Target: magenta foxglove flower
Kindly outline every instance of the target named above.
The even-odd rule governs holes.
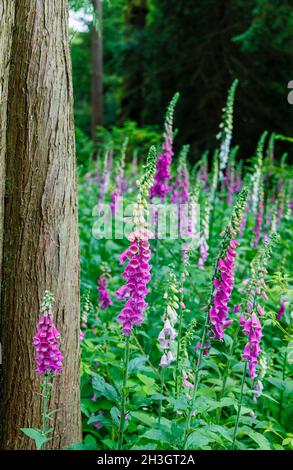
[[[209,354],[210,344],[211,343],[207,342],[204,344],[203,355],[204,356]],[[196,353],[197,352],[197,350],[198,352],[201,347],[201,343],[202,342],[198,341],[194,349]]]
[[[130,246],[119,256],[120,264],[124,264],[127,259],[128,263],[122,275],[126,283],[115,292],[119,301],[126,299],[126,303],[117,318],[122,327],[123,332],[127,337],[131,333],[133,326],[140,326],[143,320],[143,314],[147,306],[145,299],[148,293],[147,285],[152,277],[150,273],[151,267],[150,262],[151,254],[149,240],[153,234],[148,230],[147,217],[147,202],[145,198],[148,194],[153,183],[153,178],[156,166],[156,148],[151,146],[148,156],[143,177],[137,182],[138,192],[137,199],[133,213],[133,221],[135,224],[135,230],[129,235]]]
[[[258,315],[261,317],[265,315],[265,312],[261,305],[256,301],[257,297],[267,298],[265,291],[267,287],[264,279],[264,275],[267,271],[265,267],[271,254],[274,245],[278,239],[278,235],[276,233],[272,233],[269,238],[264,244],[256,256],[252,261],[251,266],[251,277],[247,287],[246,315],[242,314],[240,318],[240,326],[242,326],[244,334],[248,337],[248,341],[244,348],[244,351],[242,356],[244,360],[249,362],[249,372],[252,379],[253,379],[257,376],[256,367],[259,361],[258,358],[261,352],[260,343],[262,336],[262,327]]]
[[[213,332],[214,336],[221,340],[223,339],[225,328],[232,324],[232,320],[228,320],[228,313],[229,309],[228,305],[233,287],[234,283],[234,259],[236,256],[236,249],[239,243],[235,238],[231,238],[224,257],[219,259],[218,264],[218,276],[213,280],[214,287],[213,304],[209,312],[210,322],[213,328]]]
[[[283,299],[281,299],[280,303],[280,307],[278,311],[277,316],[278,321],[281,321],[285,312],[285,303]]]
[[[179,97],[179,93],[176,93],[170,103],[167,111],[165,124],[164,141],[162,145],[162,152],[159,154],[156,166],[156,173],[154,179],[154,183],[150,190],[150,198],[160,197],[162,202],[164,202],[167,194],[169,191],[169,182],[171,174],[170,170],[173,154],[174,156],[173,147],[173,117],[174,109]]]
[[[193,374],[188,374],[185,372],[182,373],[183,379],[183,386],[187,388],[193,389],[194,388],[194,384],[190,381],[195,379],[194,378]]]
[[[108,281],[105,273],[103,273],[98,280],[98,285],[97,289],[99,293],[99,297],[98,302],[102,310],[104,310],[108,307],[113,305],[113,303],[111,299],[107,289],[108,287]]]
[[[48,374],[56,374],[61,372],[62,368],[62,361],[63,357],[59,348],[59,342],[60,334],[54,323],[52,308],[53,296],[46,290],[43,303],[41,307],[41,313],[37,327],[37,332],[33,339],[33,343],[36,353],[35,357],[37,366],[36,372],[41,375]]]
[[[201,269],[203,269],[205,263],[208,257],[209,251],[209,247],[206,241],[204,239],[200,241],[199,253],[200,257],[199,255],[198,267]]]
[[[248,343],[245,345],[243,354],[242,356],[244,360],[249,362],[249,370],[251,378],[254,379],[256,376],[256,366],[258,363],[258,357],[261,353],[260,342],[263,335],[262,332],[262,328],[259,320],[256,314],[252,312],[252,315],[247,319],[243,314],[240,319],[240,324],[243,328],[244,333],[249,339]]]
[[[138,239],[132,233],[132,239],[129,248],[120,255],[120,264],[123,264],[128,259],[129,261],[122,275],[122,277],[126,280],[126,284],[120,287],[116,292],[118,300],[127,299],[124,307],[117,317],[119,322],[122,326],[123,333],[127,336],[130,334],[134,325],[140,326],[143,320],[143,313],[147,305],[145,299],[148,292],[147,285],[151,278],[150,271],[151,267],[149,263],[151,255],[150,250],[150,245],[148,239]]]

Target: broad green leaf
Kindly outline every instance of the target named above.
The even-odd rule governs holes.
[[[110,412],[112,418],[114,423],[117,427],[119,427],[120,421],[120,415],[119,411],[117,407],[113,407]]]
[[[96,375],[93,379],[92,384],[93,388],[98,391],[110,401],[114,401],[118,399],[118,394],[114,387],[106,382],[102,376]]]
[[[35,441],[36,447],[39,451],[41,449],[44,444],[50,440],[50,439],[47,438],[40,430],[31,428],[21,428],[20,430],[27,436]]]
[[[238,435],[241,434],[247,435],[249,437],[255,442],[256,442],[261,450],[271,450],[271,447],[269,442],[265,436],[264,438],[264,435],[257,432],[247,426],[242,426],[238,431]]]
[[[131,412],[131,416],[139,421],[140,421],[147,426],[152,426],[155,424],[156,420],[150,413],[138,412]]]
[[[171,434],[165,432],[164,430],[160,429],[148,429],[141,437],[152,440],[161,442],[162,443],[170,443],[172,439],[172,438]]]
[[[194,431],[188,436],[186,444],[187,449],[195,449],[204,446],[208,445],[211,442],[212,438],[205,435],[198,430]]]
[[[130,359],[129,365],[129,369],[128,367],[129,374],[144,370],[146,361],[148,360],[148,356],[139,356],[135,358],[131,360]]]

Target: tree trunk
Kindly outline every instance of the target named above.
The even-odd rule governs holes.
[[[97,26],[94,23],[92,30],[92,79],[91,83],[92,95],[92,138],[95,145],[96,142],[96,129],[98,125],[102,125],[103,119],[103,82],[102,78],[103,74],[103,51],[102,28],[102,0],[93,0],[93,6],[96,18]]]
[[[36,374],[32,338],[35,334],[41,301],[45,290],[50,290],[55,298],[54,316],[62,337],[61,348],[64,356],[63,371],[56,379],[49,409],[60,409],[53,417],[54,438],[45,448],[52,449],[61,449],[81,439],[79,383],[79,261],[74,134],[72,106],[71,66],[69,53],[67,27],[68,17],[67,0],[17,0],[15,11],[15,24],[12,47],[8,97],[6,179],[2,297],[3,327],[2,331],[3,351],[4,396],[2,448],[7,449],[29,449],[34,447],[31,441],[18,430],[23,427],[40,427],[41,400],[38,394],[41,380]]]
[[[124,53],[123,81],[122,114],[123,119],[130,119],[135,121],[141,125],[143,121],[144,95],[144,85],[145,51],[143,46],[145,42],[144,36],[148,9],[147,0],[127,0],[125,21],[127,26],[125,40],[127,46]]]
[[[5,180],[5,162],[6,140],[6,128],[7,106],[8,82],[10,59],[10,54],[13,22],[14,18],[14,1],[8,0],[0,0],[0,22],[1,26],[0,31],[0,298],[1,296],[1,285],[2,263],[3,228],[4,220],[4,202]]]

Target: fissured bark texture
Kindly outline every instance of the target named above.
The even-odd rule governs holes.
[[[10,61],[10,55],[13,23],[14,19],[14,0],[0,0],[0,297],[1,295],[1,284],[2,262],[3,227],[4,221],[4,202],[5,180],[5,162],[6,140],[6,128],[7,106],[8,84]]]
[[[6,174],[2,299],[3,329],[2,327],[4,392],[2,449],[34,449],[34,443],[20,432],[21,427],[40,427],[41,415],[40,378],[36,376],[32,338],[35,334],[41,301],[45,290],[50,290],[55,298],[54,318],[61,333],[61,349],[64,355],[63,373],[56,379],[49,409],[60,409],[53,417],[54,439],[47,444],[46,449],[62,449],[79,440],[81,435],[79,384],[79,260],[74,135],[72,104],[71,68],[67,34],[68,13],[66,0],[16,0],[8,92]]]

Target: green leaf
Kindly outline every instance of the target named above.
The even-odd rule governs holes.
[[[40,430],[31,428],[21,428],[20,430],[27,436],[35,441],[36,447],[38,450],[41,449],[44,444],[50,440],[50,439],[47,438]]]
[[[208,437],[202,434],[200,431],[196,430],[197,431],[194,431],[189,435],[186,443],[186,447],[188,448],[195,449],[204,446],[208,445],[209,443],[212,439],[211,437]]]
[[[94,436],[90,434],[87,434],[84,440],[84,442],[87,448],[90,449],[95,449],[97,448],[97,444],[96,440]]]
[[[213,403],[210,403],[210,405],[208,409],[208,411],[211,411],[220,408],[232,406],[237,404],[237,402],[235,399],[227,397],[225,397],[218,402],[214,401]]]
[[[271,447],[269,441],[261,434],[255,431],[247,426],[244,426],[240,428],[239,427],[238,434],[242,434],[246,435],[252,439],[253,441],[257,443],[260,449],[265,450],[271,450]]]
[[[120,417],[119,419],[120,414],[118,409],[117,407],[113,407],[110,412],[112,418],[114,423],[118,428],[120,424]]]
[[[155,441],[158,441],[162,443],[170,443],[171,441],[172,436],[168,433],[161,429],[150,429],[146,431],[146,433],[141,436],[141,437]]]
[[[139,421],[141,421],[144,425],[148,426],[152,426],[155,424],[156,420],[155,418],[148,413],[140,412],[131,412],[131,416]]]
[[[116,401],[118,398],[118,394],[114,387],[106,382],[103,377],[99,376],[100,375],[96,375],[93,379],[92,384],[93,388],[98,391],[110,401]]]
[[[148,356],[144,355],[146,356],[139,356],[129,361],[129,365],[128,370],[129,374],[144,370],[146,361],[148,360]]]

